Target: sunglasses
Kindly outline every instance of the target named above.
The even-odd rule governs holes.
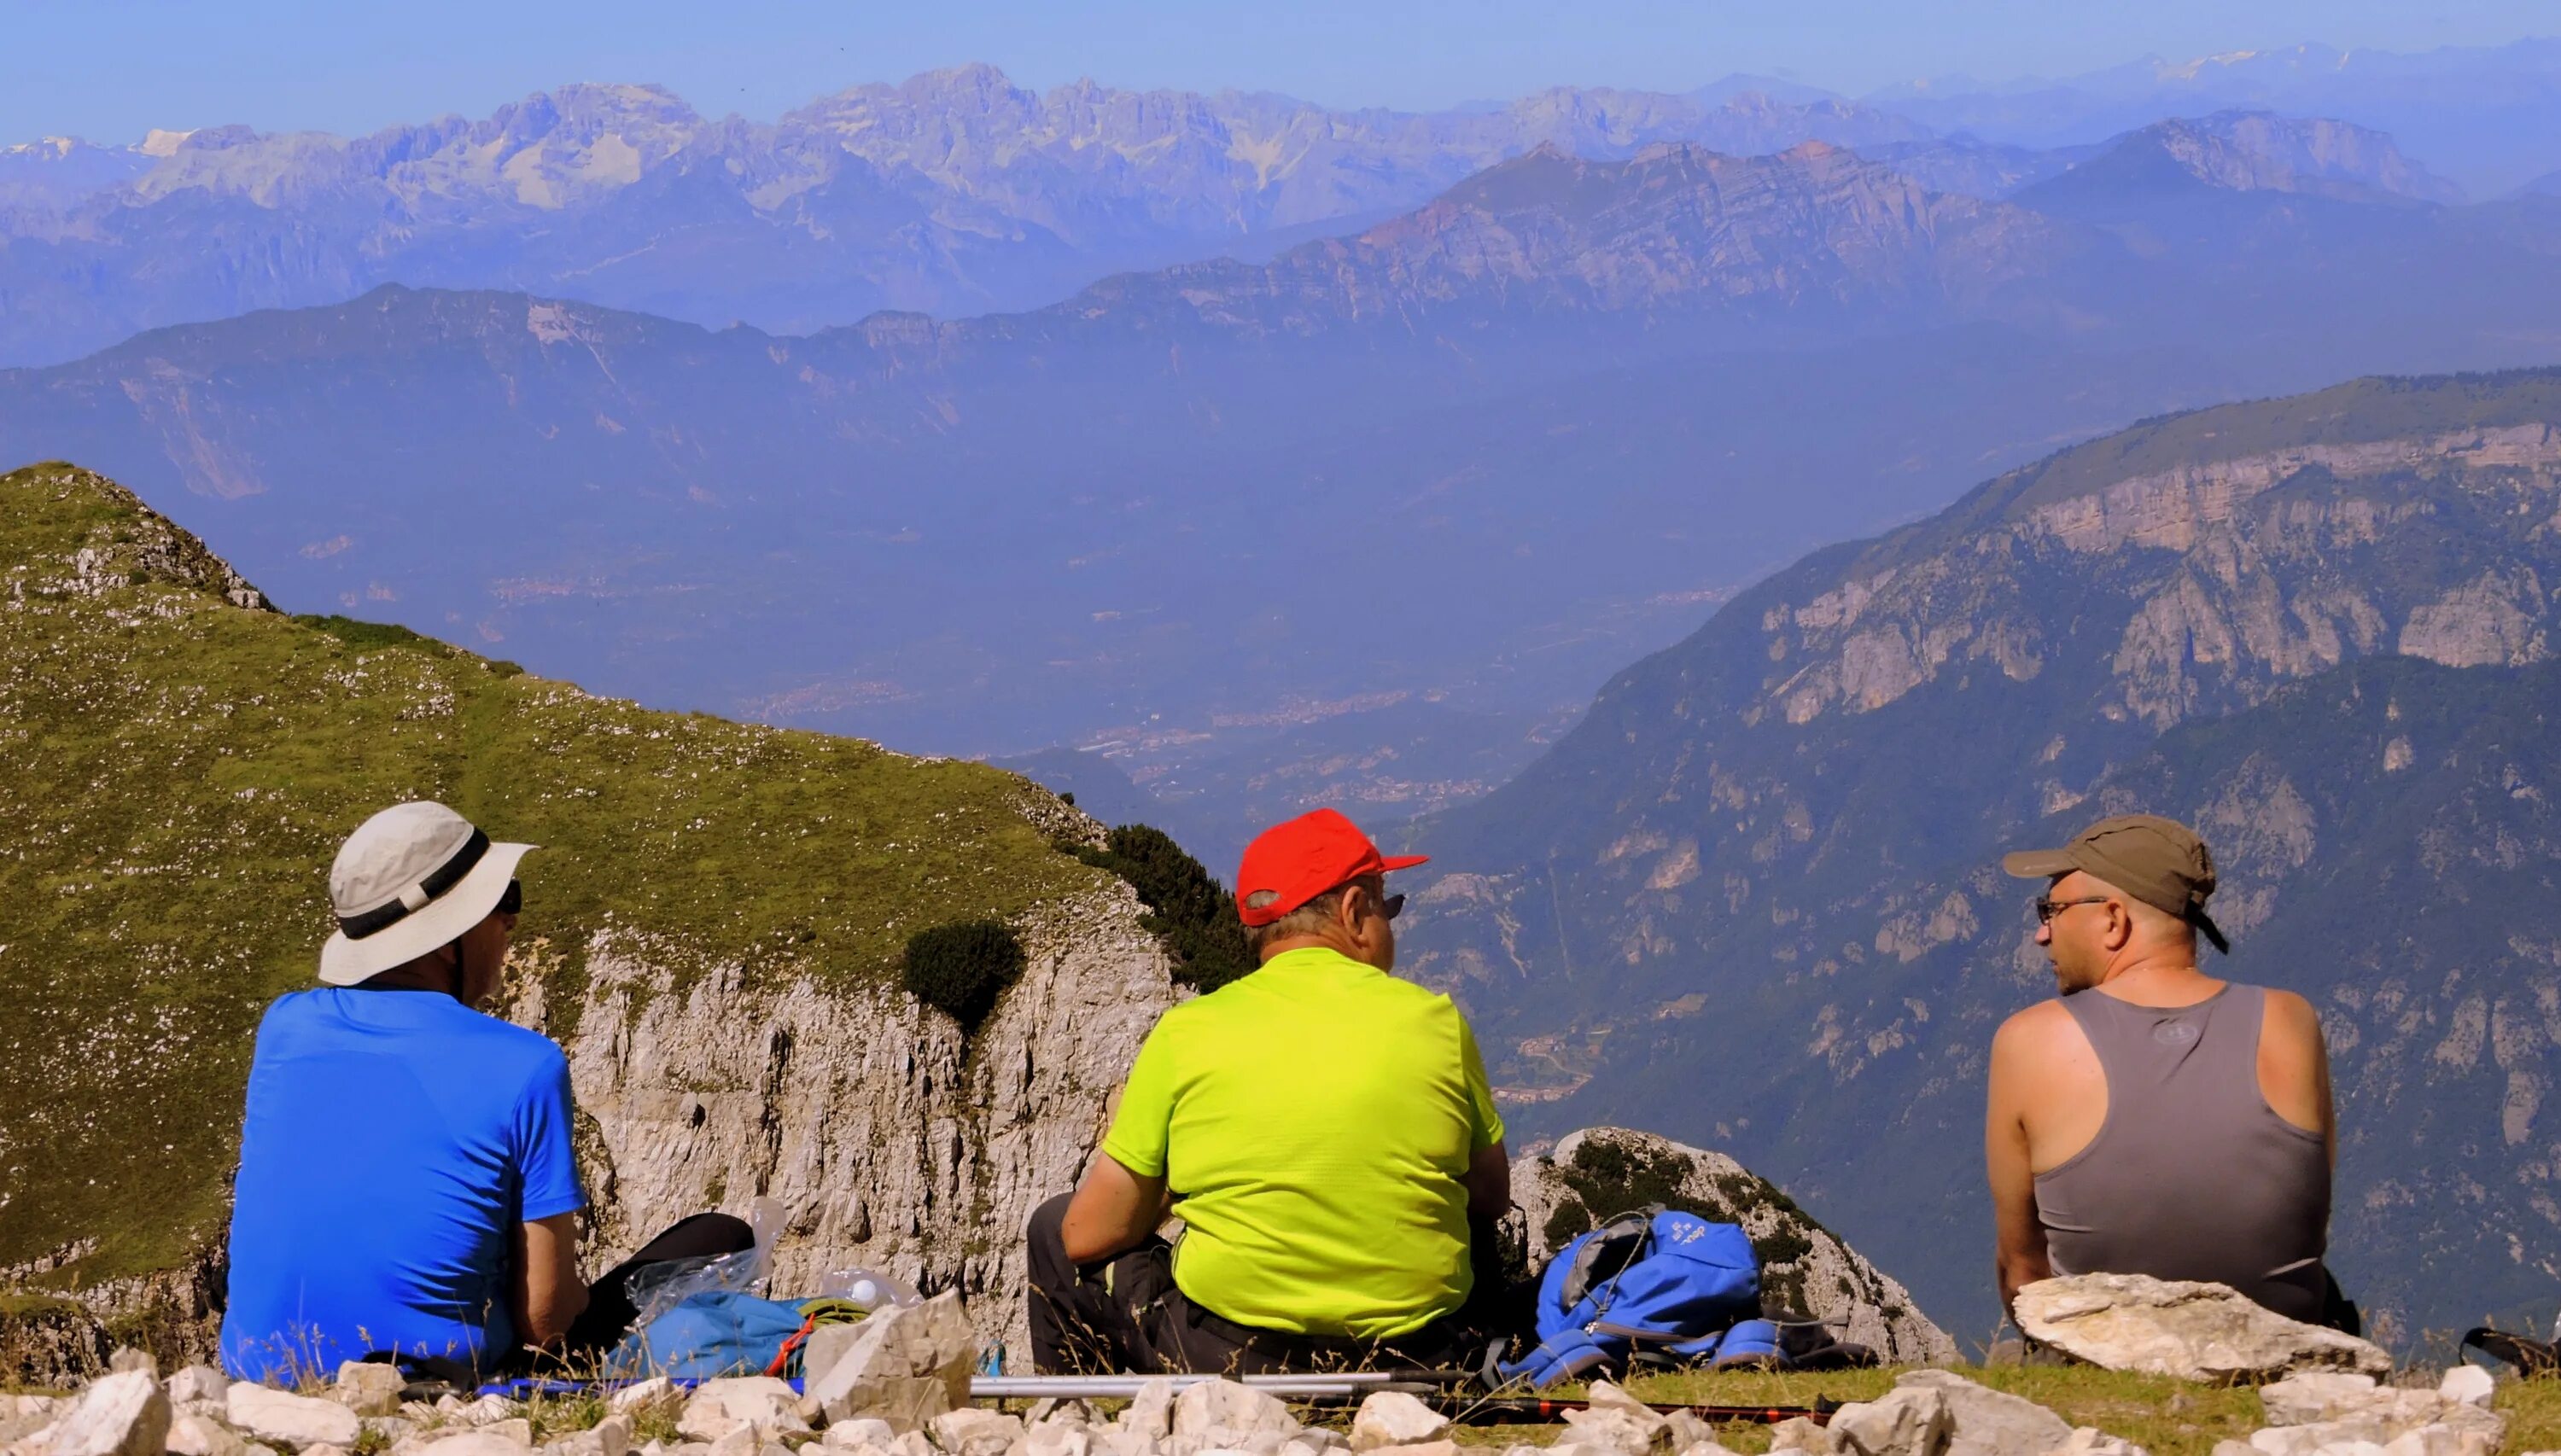
[[[1395,920],[1401,912],[1407,897],[1403,892],[1381,897],[1379,901],[1380,910],[1384,918],[1390,921]]]
[[[521,914],[523,899],[521,882],[511,878],[495,909],[496,913],[511,915]]]
[[[2039,925],[2048,925],[2064,909],[2072,906],[2107,902],[2110,896],[2087,896],[2057,901],[2047,896],[2040,896],[2032,903]]]

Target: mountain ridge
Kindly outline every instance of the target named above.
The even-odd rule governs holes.
[[[1691,1092],[1698,1111],[1666,1130],[1774,1170],[1963,1326],[1988,1312],[1988,1285],[1948,1249],[1985,1238],[1976,1148],[1982,1052],[1992,1025],[2036,993],[2043,967],[1996,857],[2107,813],[2151,810],[2198,822],[2227,870],[2216,911],[2242,951],[2235,972],[2309,995],[2331,1029],[2344,1125],[2336,1257],[2400,1336],[2474,1322],[2528,1296],[2549,1271],[2506,1245],[2499,1219],[2544,1217],[2528,1113],[2503,1113],[2561,1068],[2554,1048],[2509,1037],[2499,1060],[2426,1050],[2469,1024],[2481,966],[2529,1004],[2542,981],[2540,889],[2561,867],[2542,809],[2549,756],[2532,735],[2553,705],[2551,581],[2561,568],[2561,372],[2359,382],[2317,394],[2171,415],[1996,478],[1932,520],[1817,553],[1740,594],[1690,639],[1622,672],[1550,752],[1490,796],[1420,821],[1411,843],[1435,856],[1406,944],[1415,975],[1465,998],[1528,1129]],[[2412,1199],[2419,1187],[2476,1187],[2504,1213],[2479,1226]],[[1887,1153],[1844,1146],[1845,1128],[1873,1131],[1889,1107]],[[2477,896],[2465,878],[2477,863],[2524,901]]]

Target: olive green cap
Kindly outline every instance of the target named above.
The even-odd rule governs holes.
[[[2205,905],[2218,884],[2212,857],[2204,841],[2185,825],[2164,817],[2137,814],[2110,817],[2089,826],[2061,849],[2016,852],[2003,856],[2002,869],[2014,878],[2043,879],[2078,871],[2092,875],[2142,902],[2189,922],[2219,951],[2229,953],[2228,939],[2206,914]]]

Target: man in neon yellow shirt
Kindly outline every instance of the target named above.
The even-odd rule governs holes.
[[[1394,978],[1394,919],[1405,897],[1386,893],[1383,876],[1424,860],[1386,857],[1342,814],[1324,808],[1266,831],[1246,851],[1236,887],[1239,911],[1261,960],[1258,971],[1165,1013],[1138,1053],[1101,1152],[1078,1190],[1042,1205],[1028,1226],[1034,1364],[1041,1371],[1211,1371],[1249,1374],[1386,1360],[1433,1363],[1459,1353],[1458,1313],[1475,1288],[1470,1222],[1487,1226],[1509,1206],[1505,1136],[1466,1021],[1448,998]],[[1170,1244],[1155,1232],[1170,1212],[1185,1227]]]

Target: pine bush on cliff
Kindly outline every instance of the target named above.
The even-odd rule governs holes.
[[[916,933],[906,945],[903,982],[910,994],[952,1017],[965,1031],[974,1032],[1004,990],[1018,978],[1027,960],[1015,932],[999,921],[971,920],[938,926]]]
[[[1248,973],[1256,967],[1227,890],[1169,836],[1152,826],[1133,824],[1110,830],[1105,849],[1078,848],[1074,853],[1085,862],[1117,875],[1136,890],[1149,912],[1141,918],[1142,926],[1160,938],[1174,959],[1173,979],[1206,994]]]

